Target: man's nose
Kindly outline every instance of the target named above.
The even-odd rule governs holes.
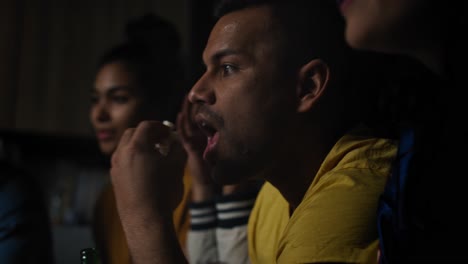
[[[216,100],[215,94],[211,84],[210,79],[207,73],[203,74],[200,78],[194,85],[190,91],[188,100],[193,104],[214,104]]]

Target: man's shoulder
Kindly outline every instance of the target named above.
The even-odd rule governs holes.
[[[283,211],[289,207],[288,203],[281,194],[278,189],[271,184],[267,182],[265,182],[257,196],[253,211],[254,213],[258,214],[262,214],[262,215],[266,213],[270,214],[274,214],[278,213],[280,214],[284,213]]]
[[[371,174],[365,175],[368,170],[362,176],[363,170],[353,168],[336,172],[331,172],[324,177],[320,183],[309,190],[301,203],[296,209],[289,220],[288,224],[284,231],[277,251],[282,260],[292,260],[300,262],[357,262],[362,263],[364,259],[376,259],[375,254],[377,246],[375,242],[377,238],[376,233],[371,231],[376,221],[376,210],[378,198],[384,187],[386,181],[385,177],[376,176]]]
[[[270,234],[275,230],[281,233],[289,219],[289,205],[288,203],[274,186],[267,182],[263,186],[258,195],[253,209],[250,216],[248,225],[252,234],[258,234],[260,229],[263,231],[259,233],[265,234],[264,230],[270,230],[271,232],[265,232]]]

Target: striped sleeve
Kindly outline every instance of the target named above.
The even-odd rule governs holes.
[[[206,201],[208,202],[196,203],[190,203],[189,206],[191,226],[191,230],[204,230],[209,229],[216,228],[217,224],[215,201]]]
[[[218,228],[232,228],[238,226],[246,225],[255,201],[257,190],[249,192],[239,193],[218,197],[216,200],[216,208],[218,224]]]

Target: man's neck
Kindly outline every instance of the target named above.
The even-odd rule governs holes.
[[[278,189],[282,195],[288,202],[291,208],[291,213],[297,208],[302,201],[304,196],[315,177],[322,163],[335,143],[331,139],[329,144],[324,144],[318,145],[305,143],[295,148],[290,148],[295,151],[288,152],[284,151],[285,155],[278,160],[270,173],[265,174],[265,179]]]

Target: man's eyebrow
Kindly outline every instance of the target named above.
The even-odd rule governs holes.
[[[209,59],[210,63],[216,64],[215,63],[217,62],[222,58],[226,56],[233,55],[238,55],[242,53],[240,51],[228,48],[224,49],[222,49],[213,54]],[[203,63],[206,67],[206,63],[204,62]]]

